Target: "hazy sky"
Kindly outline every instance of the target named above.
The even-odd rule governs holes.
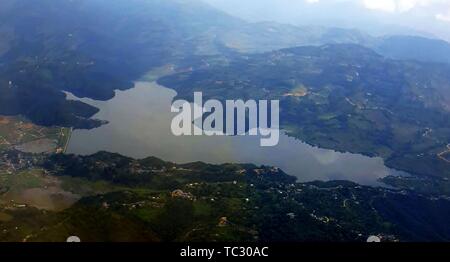
[[[229,13],[251,21],[261,21],[265,20],[296,24],[306,24],[358,28],[378,34],[406,33],[419,33],[428,34],[450,40],[450,0],[203,0]]]

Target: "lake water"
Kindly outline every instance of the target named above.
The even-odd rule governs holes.
[[[149,156],[154,156],[164,160],[179,163],[202,161],[215,164],[226,163],[252,163],[260,165],[267,165],[279,167],[289,174],[297,177],[300,182],[319,180],[348,180],[367,185],[379,185],[377,180],[388,175],[399,175],[403,173],[387,168],[381,158],[372,158],[357,154],[343,153],[311,146],[300,141],[282,134],[279,143],[276,147],[260,147],[260,137],[242,136],[191,136],[177,137],[172,134],[170,127],[172,119],[175,114],[170,111],[176,92],[152,82],[137,82],[134,88],[126,91],[117,91],[115,97],[108,101],[97,101],[85,98],[79,99],[68,93],[66,98],[79,100],[99,108],[99,113],[94,118],[110,121],[108,124],[92,130],[74,130],[67,152],[84,155],[94,153],[101,150],[118,153],[135,158],[143,158]]]

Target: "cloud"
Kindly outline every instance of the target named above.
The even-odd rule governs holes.
[[[450,24],[450,11],[448,12],[446,13],[448,14],[441,14],[441,13],[436,15],[435,18],[440,21],[447,22],[449,22]]]
[[[394,0],[364,0],[364,6],[369,9],[382,11],[387,12],[395,12],[397,8],[396,3]]]
[[[305,3],[312,4],[319,3],[320,0],[304,0],[307,2]]]
[[[450,2],[447,0],[363,0],[364,6],[369,9],[387,12],[394,13],[404,13],[412,10],[416,8],[421,8],[432,7],[438,5],[442,5],[446,6],[450,8]]]
[[[363,0],[364,7],[368,9],[380,11],[387,12],[394,14],[399,13],[406,13],[414,9],[420,8],[423,13],[427,8],[432,10],[432,15],[438,21],[450,23],[450,0]],[[448,11],[443,13],[438,11],[443,9]]]

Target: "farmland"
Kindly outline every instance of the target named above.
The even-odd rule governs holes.
[[[12,117],[6,116],[0,116],[0,152],[13,149],[23,152],[30,153],[50,153],[57,152],[61,153],[64,152],[69,139],[70,139],[71,129],[59,127],[44,127],[36,125],[24,118],[19,116]]]

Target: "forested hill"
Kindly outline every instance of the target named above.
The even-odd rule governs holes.
[[[279,99],[281,108],[281,125],[289,134],[309,143],[322,147],[383,157],[390,166],[417,174],[444,177],[450,177],[450,163],[442,158],[442,152],[446,152],[450,137],[450,65],[388,59],[367,48],[357,45],[342,44],[317,47],[300,47],[253,55],[243,55],[228,64],[198,68],[192,72],[185,72],[165,77],[158,80],[162,85],[175,89],[180,97],[191,99],[194,91],[202,91],[204,96],[223,100],[228,99]]]
[[[90,127],[100,124],[92,120],[86,119],[95,113],[96,109],[78,102],[67,102],[64,95],[58,90],[67,90],[78,96],[103,100],[112,98],[116,89],[125,89],[132,86],[132,82],[154,67],[194,53],[200,42],[194,39],[204,30],[211,27],[222,27],[226,24],[240,23],[241,22],[195,1],[172,0],[168,1],[154,0],[150,1],[138,0],[127,1],[83,0],[72,1],[52,0],[29,1],[25,0],[2,0],[0,19],[0,98],[0,114],[23,114],[37,123],[47,125],[55,124],[79,127]]]
[[[102,124],[89,118],[97,112],[96,108],[74,101],[66,101],[61,90],[69,91],[77,96],[103,100],[112,98],[116,89],[121,90],[132,87],[132,83],[151,69],[168,63],[177,65],[182,69],[190,68],[195,62],[204,64],[204,60],[216,56],[226,57],[223,61],[232,60],[236,53],[265,52],[293,46],[320,45],[327,43],[353,43],[371,47],[394,57],[402,57],[395,45],[381,45],[377,39],[356,30],[316,27],[299,27],[268,22],[253,24],[240,20],[215,9],[199,0],[41,0],[37,1],[21,0],[1,0],[0,19],[0,114],[16,115],[22,114],[38,124],[73,126],[77,128],[89,128]]]

